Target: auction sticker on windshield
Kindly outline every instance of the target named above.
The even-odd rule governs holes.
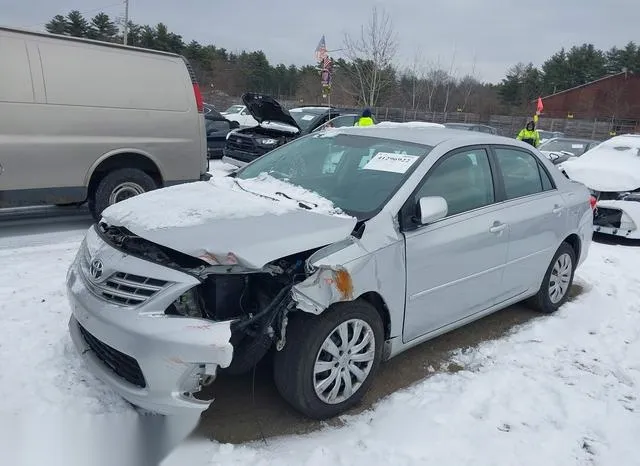
[[[302,120],[312,120],[314,117],[314,115],[304,115],[302,118]]]
[[[391,172],[398,173],[406,173],[409,168],[414,164],[419,157],[418,156],[398,154],[392,153],[380,152],[373,156],[369,161],[362,169],[370,170]]]

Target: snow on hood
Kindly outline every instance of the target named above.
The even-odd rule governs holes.
[[[330,201],[314,193],[266,175],[254,179],[238,180],[228,177],[214,178],[207,182],[188,183],[149,192],[112,205],[103,212],[103,221],[111,225],[124,227],[133,233],[150,241],[195,257],[213,256],[225,258],[231,252],[238,258],[239,264],[249,268],[258,269],[272,261],[288,255],[327,245],[347,238],[355,227],[356,219],[345,214],[334,206]],[[300,207],[300,202],[312,209]]]
[[[596,147],[584,153],[581,157],[568,160],[562,164],[562,168],[571,179],[579,182],[596,191],[614,192],[634,190],[640,187],[640,136],[618,136],[605,141]]]

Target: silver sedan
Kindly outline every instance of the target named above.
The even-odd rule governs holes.
[[[576,268],[586,259],[592,237],[593,203],[587,188],[564,177],[546,158],[526,144],[498,136],[415,125],[389,124],[378,127],[335,129],[302,137],[270,152],[230,176],[157,190],[114,205],[106,210],[100,223],[91,228],[68,275],[68,290],[73,312],[69,325],[74,342],[94,373],[133,404],[161,413],[202,412],[212,401],[200,392],[221,371],[236,373],[248,371],[263,357],[273,355],[276,386],[284,398],[299,411],[313,418],[330,418],[357,404],[373,381],[380,362],[421,343],[524,299],[545,314],[555,312],[567,299]]]

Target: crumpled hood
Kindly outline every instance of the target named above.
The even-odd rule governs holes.
[[[103,221],[111,225],[124,227],[131,232],[152,242],[189,255],[210,261],[211,256],[225,259],[230,252],[238,259],[239,265],[258,270],[270,262],[289,255],[321,247],[349,237],[356,223],[356,219],[342,213],[329,201],[316,194],[265,175],[251,180],[236,180],[229,177],[215,178],[208,182],[195,182],[152,191],[126,200],[111,206],[103,212]],[[300,206],[298,200],[312,207],[311,211]],[[292,199],[274,194],[279,191]]]
[[[630,191],[640,188],[640,156],[636,155],[636,148],[630,148],[622,151],[614,148],[616,142],[613,138],[602,145],[588,151],[579,158],[570,159],[562,164],[562,168],[571,180],[580,182],[592,190],[604,192],[613,192]]]

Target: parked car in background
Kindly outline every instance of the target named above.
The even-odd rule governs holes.
[[[340,115],[340,111],[332,107],[313,106],[297,107],[287,111],[273,97],[252,93],[246,93],[242,97],[246,107],[258,124],[254,127],[240,129],[230,133],[225,145],[223,161],[238,166],[242,166],[253,161],[268,152],[303,135],[310,133],[329,120]]]
[[[223,156],[223,151],[226,141],[227,136],[231,130],[238,129],[241,125],[236,121],[226,119],[222,114],[212,109],[211,109],[205,116],[205,125],[207,141],[207,150],[208,158],[212,159],[216,158],[221,159]]]
[[[562,132],[548,131],[544,130],[540,130],[538,129],[537,131],[540,137],[540,143],[543,143],[553,138],[564,138],[565,134]]]
[[[576,268],[586,259],[591,244],[593,215],[588,189],[564,177],[543,155],[521,141],[480,133],[398,123],[381,126],[340,128],[301,137],[270,152],[227,177],[155,191],[110,207],[89,231],[68,273],[67,286],[72,312],[69,324],[72,340],[95,374],[130,402],[151,411],[169,414],[205,411],[213,400],[202,387],[213,383],[220,370],[235,373],[249,372],[264,357],[272,354],[275,383],[283,398],[304,415],[322,420],[340,414],[359,402],[372,384],[380,362],[439,335],[525,299],[540,312],[552,313],[566,302]],[[337,164],[326,164],[338,154]]]
[[[579,157],[589,150],[598,145],[602,141],[590,140],[592,139],[569,138],[558,138],[560,137],[547,140],[538,147],[539,150],[556,165],[566,161],[567,160],[572,157]]]
[[[640,239],[640,134],[629,134],[614,137],[601,143],[588,151],[578,158],[570,159],[558,166],[566,176],[587,186],[595,197],[597,201],[594,219],[594,230],[600,233],[633,239]]]
[[[99,219],[104,208],[125,199],[160,187],[208,178],[207,169],[204,110],[201,94],[192,70],[185,58],[174,54],[64,36],[0,28],[0,55],[3,65],[0,74],[0,206],[44,204],[79,204],[87,201],[94,218]]]
[[[204,109],[204,113],[205,115],[213,111],[214,112],[218,114],[220,113],[218,112],[213,104],[205,103],[203,105]]]
[[[444,123],[444,126],[451,129],[455,129],[471,131],[476,131],[491,134],[497,135],[499,131],[495,128],[487,125],[480,124],[460,123]]]
[[[224,117],[232,121],[237,121],[241,127],[253,127],[258,125],[258,121],[252,116],[246,105],[232,105],[227,109],[223,112],[221,112]]]
[[[359,119],[361,115],[353,113],[349,113],[335,117],[313,130],[314,132],[323,131],[327,129],[334,128],[347,127],[354,126]],[[375,125],[377,123],[376,118],[372,117]]]

